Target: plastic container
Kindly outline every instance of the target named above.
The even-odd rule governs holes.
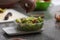
[[[38,23],[34,24],[18,24],[18,25],[17,29],[21,31],[27,31],[25,32],[33,31],[37,31],[42,29],[43,25],[43,23]]]
[[[51,3],[52,2],[36,2],[36,6],[34,11],[43,11],[47,10]]]

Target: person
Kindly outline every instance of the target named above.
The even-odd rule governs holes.
[[[8,8],[16,4],[17,3],[19,3],[22,8],[26,10],[26,12],[28,12],[32,11],[35,7],[35,0],[0,0],[0,8]]]
[[[36,0],[20,0],[20,2],[19,2],[21,7],[27,11],[25,12],[29,12],[34,10],[35,6]]]

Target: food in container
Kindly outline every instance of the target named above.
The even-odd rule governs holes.
[[[36,31],[41,30],[41,29],[43,26],[43,19],[41,17],[35,18],[37,17],[28,17],[26,18],[16,19],[16,22],[18,26],[17,29],[21,31]]]
[[[0,9],[0,14],[4,12],[6,10],[1,8]]]
[[[60,14],[55,14],[55,18],[57,22],[60,22]]]
[[[4,18],[4,20],[8,20],[9,18],[10,16],[11,18],[12,14],[10,11]]]
[[[35,10],[33,11],[43,11],[47,10],[51,3],[51,0],[37,0],[36,3]]]
[[[12,38],[10,39],[8,40],[25,40],[27,39],[19,38]]]

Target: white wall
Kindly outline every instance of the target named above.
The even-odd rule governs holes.
[[[56,5],[60,5],[60,0],[52,0],[52,2],[56,7]]]

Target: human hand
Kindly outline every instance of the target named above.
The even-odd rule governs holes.
[[[20,0],[19,4],[20,4],[21,7],[25,10],[27,11],[25,12],[29,12],[34,10],[35,6],[35,0]]]

